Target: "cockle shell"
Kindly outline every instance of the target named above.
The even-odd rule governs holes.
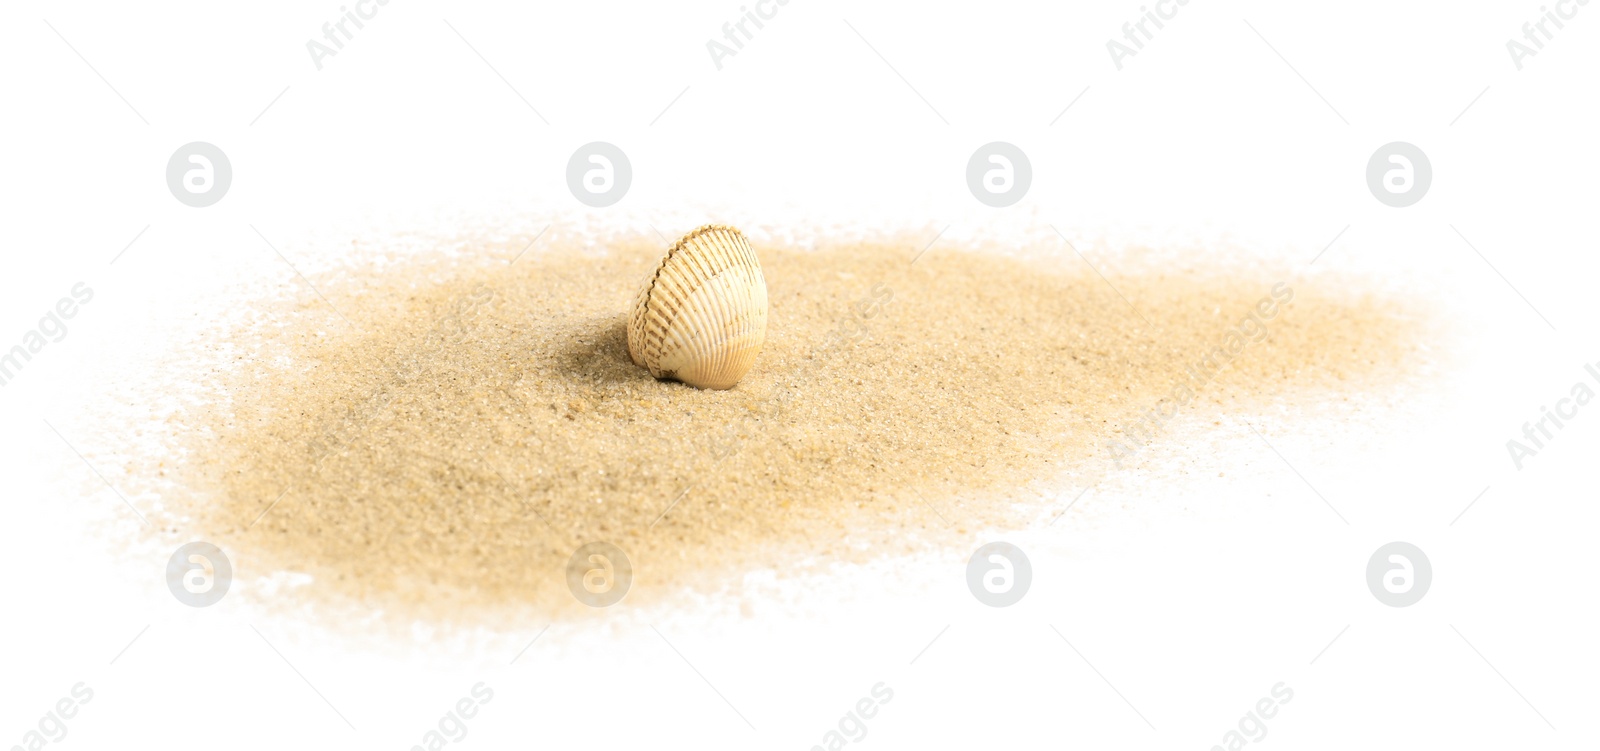
[[[765,341],[769,300],[765,281],[756,254],[745,236],[733,226],[707,225],[690,232],[673,245],[635,298],[627,329],[630,358],[657,378],[678,380],[697,388],[730,389],[750,370]]]

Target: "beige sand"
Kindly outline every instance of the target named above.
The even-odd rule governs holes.
[[[706,391],[654,379],[628,360],[623,326],[627,304],[666,246],[653,236],[608,242],[596,250],[550,240],[510,265],[518,244],[482,247],[479,255],[415,259],[312,280],[349,324],[312,293],[256,326],[227,332],[230,342],[251,355],[218,384],[228,398],[184,416],[188,458],[180,473],[195,493],[171,499],[171,513],[193,516],[197,533],[235,552],[253,571],[292,570],[314,575],[310,593],[440,619],[502,606],[557,612],[580,610],[567,590],[564,565],[581,543],[606,540],[626,550],[637,574],[629,602],[663,601],[694,587],[716,587],[761,567],[794,572],[806,565],[970,544],[984,527],[1025,523],[1050,510],[1017,488],[1071,473],[1079,487],[1110,466],[1111,453],[1162,438],[1134,424],[1149,409],[1173,411],[1175,387],[1188,384],[1199,396],[1181,410],[1189,421],[1290,396],[1310,400],[1384,386],[1409,368],[1417,325],[1402,305],[1243,266],[1177,268],[1124,257],[1103,279],[1070,250],[1005,256],[939,246],[913,264],[920,242],[888,240],[826,244],[812,251],[758,242],[772,303],[768,343],[751,373],[732,391]],[[1192,369],[1277,292],[1266,340],[1246,342],[1215,376]]]

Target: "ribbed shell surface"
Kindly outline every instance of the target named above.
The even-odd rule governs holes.
[[[765,340],[768,310],[767,288],[758,260],[746,237],[734,227],[707,224],[686,235],[672,247],[636,297],[628,325],[628,346],[631,359],[658,378],[673,379],[701,388],[730,389],[749,371]]]

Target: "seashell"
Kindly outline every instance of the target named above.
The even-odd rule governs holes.
[[[767,288],[757,257],[746,237],[736,227],[708,224],[690,232],[673,245],[635,298],[627,329],[630,358],[657,378],[677,380],[699,388],[730,389],[748,372],[765,341],[768,312]]]

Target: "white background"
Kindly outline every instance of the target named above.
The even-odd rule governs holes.
[[[490,6],[393,0],[317,71],[304,45],[340,14],[337,2],[167,5],[13,2],[0,9],[1,127],[0,347],[9,349],[78,281],[97,291],[69,330],[0,391],[0,603],[0,748],[16,744],[80,680],[95,690],[55,747],[410,748],[479,680],[496,692],[457,747],[810,748],[880,680],[895,691],[854,748],[1043,747],[1211,748],[1280,680],[1295,691],[1254,748],[1591,748],[1596,741],[1595,456],[1600,416],[1583,412],[1519,472],[1504,447],[1600,360],[1594,329],[1597,5],[1583,6],[1519,72],[1504,46],[1540,15],[1538,2],[1298,5],[1192,0],[1118,72],[1105,48],[1139,12],[1137,3],[860,4],[791,0],[719,72],[705,49],[740,2]],[[119,552],[102,535],[140,525],[110,486],[133,485],[119,454],[145,442],[93,404],[147,411],[172,395],[139,390],[136,375],[200,323],[230,314],[239,282],[293,287],[295,274],[251,228],[309,273],[339,240],[476,222],[529,236],[551,219],[670,234],[715,219],[757,232],[949,228],[944,240],[1067,235],[1103,264],[1134,243],[1200,238],[1185,251],[1203,255],[1231,240],[1312,285],[1318,268],[1349,270],[1434,307],[1457,333],[1437,341],[1439,367],[1401,397],[1249,416],[1282,459],[1238,420],[1179,422],[1146,472],[1111,477],[1050,527],[992,532],[1028,551],[1035,582],[1018,606],[988,609],[965,590],[963,555],[844,569],[749,600],[651,612],[618,606],[593,622],[485,624],[487,635],[360,636],[238,606],[186,609],[164,590],[161,551]],[[588,210],[568,194],[563,170],[574,148],[601,139],[629,153],[635,182],[620,205]],[[963,169],[976,147],[998,139],[1019,145],[1033,163],[1033,189],[1012,208],[989,209],[967,192]],[[1380,205],[1364,185],[1367,157],[1388,141],[1413,142],[1429,155],[1435,176],[1426,198],[1405,210]],[[1380,605],[1363,581],[1367,557],[1391,539],[1416,543],[1433,561],[1433,589],[1408,609]],[[164,165],[180,144],[216,143],[232,160],[234,185],[215,207],[190,209],[167,192]],[[1061,509],[1079,489],[1065,487],[1043,507]]]

